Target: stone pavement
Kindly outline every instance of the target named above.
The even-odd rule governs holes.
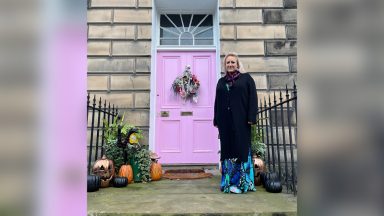
[[[215,174],[212,178],[193,180],[169,180],[165,179],[148,183],[133,183],[124,188],[101,188],[98,192],[87,193],[88,203],[88,216],[105,216],[148,215],[216,215],[258,215],[262,216],[271,215],[279,216],[286,215],[297,215],[297,198],[293,194],[281,193],[275,194],[266,192],[262,186],[258,186],[256,192],[249,192],[246,194],[225,194],[219,191],[220,175]]]

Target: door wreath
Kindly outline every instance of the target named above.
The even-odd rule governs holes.
[[[176,78],[173,82],[172,84],[172,88],[175,94],[179,95],[185,100],[192,99],[193,102],[197,103],[198,99],[198,90],[200,86],[200,82],[197,78],[196,75],[192,74],[190,65],[187,65],[182,75],[177,77]]]

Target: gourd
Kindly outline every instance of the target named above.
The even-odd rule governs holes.
[[[151,163],[150,170],[151,180],[154,181],[160,180],[162,176],[162,167],[160,163],[158,163],[158,159],[160,159],[160,158],[156,153],[152,152],[150,152],[150,157],[152,162]]]
[[[261,184],[264,186],[265,186],[265,181],[266,173],[265,172],[261,172],[260,175]]]
[[[271,173],[266,173],[264,177],[264,182],[265,180],[264,186],[266,189],[266,191],[273,193],[280,193],[282,190],[282,186],[279,175],[275,172],[269,172]]]
[[[152,181],[156,181],[161,179],[162,175],[162,168],[161,164],[156,161],[157,162],[152,162],[150,169],[151,177]]]
[[[108,187],[110,182],[114,176],[115,174],[115,170],[113,161],[108,159],[104,154],[103,157],[95,162],[95,163],[92,170],[93,170],[93,174],[100,176],[101,180],[101,188]]]
[[[116,187],[126,187],[128,184],[128,179],[125,177],[115,177],[113,180],[113,186]]]
[[[88,175],[87,178],[87,192],[94,192],[99,190],[101,184],[101,180],[99,176],[95,175]]]
[[[282,186],[280,181],[278,180],[268,180],[265,185],[266,191],[273,193],[280,193],[282,190]]]
[[[261,172],[260,175],[260,179],[263,186],[265,187],[268,180],[279,181],[280,181],[278,174],[275,172]]]
[[[261,181],[260,173],[265,171],[265,166],[264,162],[261,158],[257,157],[253,157],[253,162],[255,170],[254,174],[255,178],[255,185],[258,186],[262,184],[262,179]]]
[[[131,165],[122,165],[119,170],[118,176],[122,177],[126,177],[128,181],[128,184],[132,183],[133,179],[133,171]]]

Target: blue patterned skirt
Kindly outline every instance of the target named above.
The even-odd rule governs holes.
[[[251,154],[249,153],[247,162],[237,162],[237,159],[226,159],[221,162],[222,176],[220,189],[225,193],[245,193],[248,191],[256,191],[254,183],[254,169]]]

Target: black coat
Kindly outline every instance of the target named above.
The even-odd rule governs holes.
[[[230,90],[227,89],[225,77],[220,78],[217,84],[214,111],[214,125],[218,127],[221,145],[221,160],[232,158],[238,158],[241,162],[246,162],[248,158],[248,155],[251,144],[251,126],[248,122],[256,123],[257,103],[256,87],[253,78],[247,73],[242,73],[234,83]]]

